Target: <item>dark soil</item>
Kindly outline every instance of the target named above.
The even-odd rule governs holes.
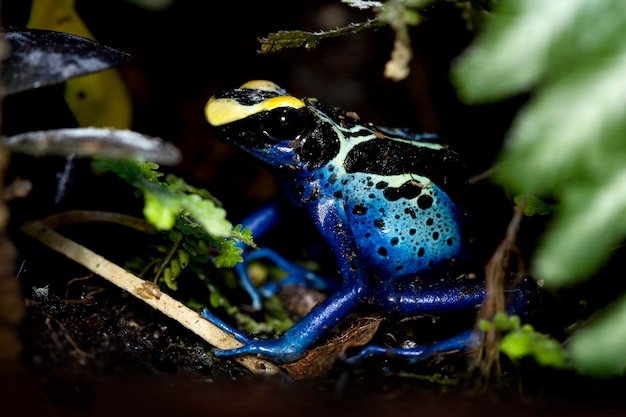
[[[201,415],[275,415],[279,412],[306,416],[333,415],[437,415],[554,415],[583,416],[591,413],[602,416],[626,415],[626,403],[623,397],[624,381],[600,381],[583,378],[570,373],[547,370],[529,366],[505,378],[502,383],[475,389],[465,374],[458,372],[459,382],[445,385],[410,373],[393,375],[373,370],[366,371],[339,366],[328,377],[294,381],[284,374],[271,377],[254,376],[231,361],[213,359],[207,347],[177,325],[151,313],[137,301],[111,293],[94,297],[86,302],[68,302],[40,288],[26,298],[26,317],[21,327],[24,345],[21,366],[17,370],[0,374],[0,402],[4,414],[63,416],[76,415],[94,416],[117,415],[168,415],[179,412]]]

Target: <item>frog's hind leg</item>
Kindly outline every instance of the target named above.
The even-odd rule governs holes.
[[[410,363],[414,363],[420,360],[426,359],[437,354],[443,354],[455,352],[462,352],[478,345],[480,338],[480,334],[471,330],[467,330],[448,339],[430,344],[408,348],[388,347],[376,345],[368,345],[355,355],[348,358],[347,363],[356,364],[369,357],[377,356],[384,357],[391,359],[396,358],[403,358],[408,359]]]
[[[479,306],[483,301],[485,294],[484,280],[479,282],[459,283],[454,284],[437,282],[425,287],[416,288],[413,292],[407,291],[407,286],[396,288],[392,291],[387,291],[383,294],[384,289],[377,292],[377,300],[382,307],[386,307],[390,313],[400,313],[404,315],[435,314],[439,315],[456,311],[470,310]],[[425,345],[408,348],[389,347],[372,345],[365,347],[358,353],[348,359],[348,363],[357,363],[366,358],[374,356],[382,356],[390,358],[402,358],[409,359],[411,363],[439,354],[449,353],[458,351],[463,352],[469,349],[477,347],[481,339],[481,333],[470,329],[444,340]],[[517,287],[505,290],[506,294],[513,299],[506,307],[507,314],[523,316],[529,313],[533,306],[537,304],[539,295],[539,288],[532,278],[524,277]]]

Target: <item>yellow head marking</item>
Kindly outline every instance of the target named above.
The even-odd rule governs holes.
[[[214,126],[218,126],[230,123],[264,111],[268,111],[280,107],[287,107],[298,108],[305,107],[305,103],[297,98],[290,96],[277,96],[252,105],[243,105],[234,99],[228,98],[218,98],[212,97],[205,107],[205,115],[208,122]]]
[[[302,108],[307,105],[301,100],[292,96],[278,96],[266,100],[257,104],[257,106],[260,106],[260,111],[265,110],[271,110],[275,108],[282,107]]]
[[[277,92],[282,90],[278,85],[271,81],[265,80],[252,80],[240,86],[240,88],[245,89],[256,89],[266,91],[273,91]]]

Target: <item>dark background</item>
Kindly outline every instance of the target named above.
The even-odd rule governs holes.
[[[141,133],[161,137],[176,144],[183,152],[184,160],[174,171],[188,181],[206,187],[222,201],[233,218],[238,218],[275,193],[274,181],[249,157],[212,137],[204,117],[203,108],[210,96],[223,89],[235,87],[251,79],[269,79],[284,87],[295,96],[314,97],[327,104],[357,112],[363,120],[389,126],[405,126],[440,134],[443,140],[464,156],[471,175],[480,173],[491,165],[516,104],[512,103],[497,106],[469,107],[459,103],[449,80],[450,63],[473,39],[461,12],[452,2],[442,2],[424,12],[424,23],[410,30],[415,54],[407,80],[397,82],[384,78],[383,71],[393,46],[393,33],[389,28],[323,41],[313,50],[292,49],[269,55],[258,54],[258,38],[279,30],[326,30],[371,18],[374,14],[351,8],[336,1],[286,1],[225,3],[178,1],[161,12],[148,11],[122,1],[102,0],[79,1],[77,8],[85,23],[101,43],[129,52],[133,58],[120,68],[132,93],[134,108],[133,129]],[[12,133],[22,130],[72,126],[73,122],[62,100],[62,85],[11,97],[5,107],[5,132]],[[2,2],[4,26],[23,26],[27,22],[30,2],[13,0]]]

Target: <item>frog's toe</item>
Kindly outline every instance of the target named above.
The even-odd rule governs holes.
[[[243,289],[249,294],[251,301],[251,305],[250,307],[252,311],[257,311],[261,310],[262,306],[262,299],[261,295],[257,289],[252,282],[248,274],[247,269],[247,261],[243,262],[245,263],[240,263],[235,266],[235,272]]]
[[[240,355],[254,353],[252,352],[251,352],[248,345],[239,348],[229,349],[221,350],[223,349],[218,349],[216,348],[212,350],[212,352],[215,356],[222,357],[236,356]]]
[[[261,356],[269,360],[279,364],[284,364],[294,362],[302,357],[304,353],[303,349],[297,346],[298,342],[293,343],[290,339],[276,338],[278,339],[255,339],[238,348],[225,350],[215,350],[213,351],[216,356],[234,356],[248,354],[252,354]]]
[[[206,308],[202,308],[199,312],[200,316],[210,322],[223,331],[233,336],[235,339],[244,344],[249,343],[249,339],[247,335],[229,325],[213,314],[210,310]]]

